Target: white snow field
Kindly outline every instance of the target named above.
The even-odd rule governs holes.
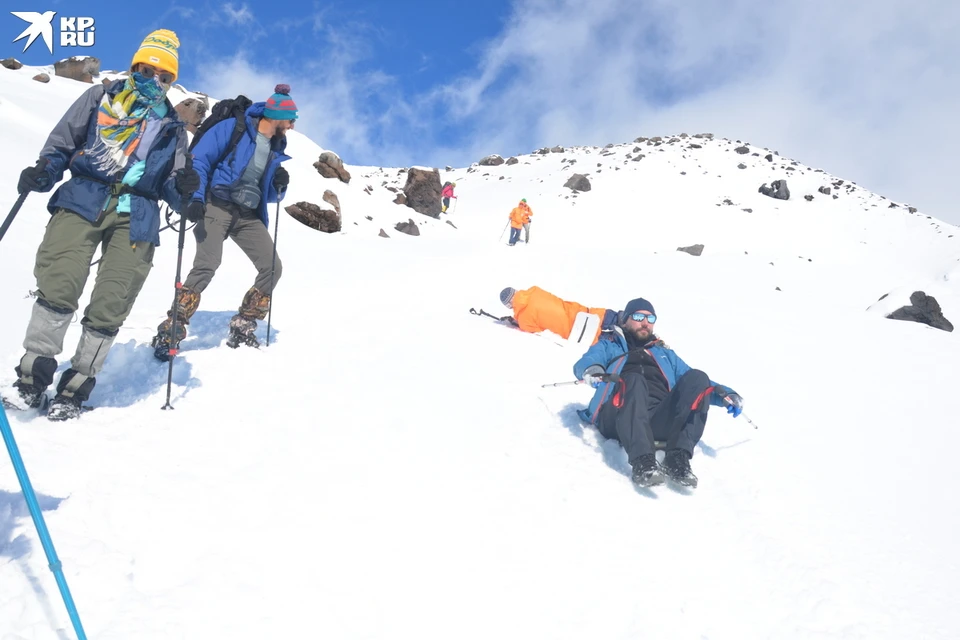
[[[173,410],[164,412],[167,366],[154,360],[149,342],[173,297],[177,234],[164,231],[151,275],[113,349],[89,403],[97,409],[68,424],[13,411],[8,415],[88,636],[103,640],[315,638],[358,639],[954,639],[960,637],[960,504],[958,490],[960,334],[884,317],[892,308],[871,307],[886,293],[903,305],[915,289],[935,295],[949,320],[960,320],[960,229],[839,179],[752,144],[743,155],[736,140],[687,137],[518,157],[519,164],[440,170],[442,180],[457,180],[457,209],[438,221],[391,202],[406,170],[348,165],[351,183],[322,178],[312,166],[323,149],[296,131],[289,136],[290,203],[336,193],[343,207],[343,232],[322,234],[282,213],[277,246],[285,268],[275,293],[270,347],[227,349],[227,324],[256,272],[232,242],[192,324],[174,371]],[[633,489],[624,450],[576,420],[592,390],[541,384],[569,380],[580,352],[467,313],[471,306],[504,316],[499,291],[536,285],[582,304],[620,309],[629,299],[643,295],[656,305],[658,333],[691,365],[739,391],[757,428],[714,407],[691,465],[701,481],[695,491]],[[9,460],[0,456],[0,640],[43,640],[75,637]],[[11,210],[20,170],[34,163],[49,131],[86,85],[61,78],[34,83],[35,68],[0,71],[0,214]],[[1,244],[0,385],[9,391],[33,299],[33,260],[48,218],[45,194],[31,194]],[[533,208],[530,245],[505,246],[507,214],[522,196]],[[779,202],[756,192],[761,183],[786,177],[793,197]],[[587,174],[593,190],[575,195],[562,184],[575,172]],[[79,337],[84,298],[60,361],[65,369]],[[398,234],[393,225],[412,218],[421,236]],[[706,246],[699,258],[675,249],[698,242]],[[195,242],[187,236],[183,274],[190,269]]]

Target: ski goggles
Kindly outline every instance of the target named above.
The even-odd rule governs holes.
[[[637,312],[630,315],[631,319],[636,322],[641,322],[644,320],[651,324],[655,323],[657,318],[655,314],[648,314]]]
[[[165,85],[172,85],[174,78],[174,74],[169,72],[159,70],[149,65],[140,62],[139,69],[135,70],[140,73],[145,79],[152,79],[156,75],[161,83]]]

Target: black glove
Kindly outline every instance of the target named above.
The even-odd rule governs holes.
[[[194,200],[189,203],[184,212],[184,215],[188,221],[197,223],[202,222],[205,216],[205,205],[202,201]]]
[[[273,185],[277,192],[285,191],[289,183],[289,175],[285,168],[281,166],[276,170],[273,180]]]
[[[51,184],[51,179],[49,175],[45,170],[48,161],[44,158],[40,158],[34,167],[27,167],[21,173],[18,184],[18,193],[22,194],[31,191],[35,191],[42,192],[48,190]]]
[[[193,168],[192,157],[188,155],[185,166],[175,172],[175,188],[182,197],[190,196],[200,189],[200,177]]]
[[[202,243],[206,239],[207,235],[205,228],[205,222],[202,216],[196,223],[193,230],[197,243]]]

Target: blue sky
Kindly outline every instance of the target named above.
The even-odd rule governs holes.
[[[106,3],[57,0],[16,0],[0,15],[1,57],[14,56],[28,64],[45,64],[82,51],[56,48],[52,57],[40,42],[21,54],[23,42],[10,42],[27,25],[7,11],[57,11],[59,16],[87,15],[96,19],[96,46],[83,52],[101,58],[103,70],[125,67],[143,36],[155,27],[175,30],[181,39],[181,84],[219,98],[243,93],[264,100],[277,82],[289,83],[302,115],[297,129],[342,156],[348,164],[464,166],[489,153],[520,154],[545,145],[607,144],[645,136],[704,131],[773,149],[956,224],[960,217],[951,189],[960,129],[953,124],[960,102],[960,3],[950,0],[905,3],[900,0],[804,0],[510,0],[389,2],[378,0],[257,2],[151,2],[113,11]]]

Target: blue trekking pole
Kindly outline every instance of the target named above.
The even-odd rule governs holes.
[[[78,640],[86,640],[86,636],[62,570],[62,566],[56,552],[48,531],[33,489],[22,460],[4,409],[0,405],[0,428],[11,460],[15,470],[31,515],[38,533],[51,570],[54,574],[68,613],[77,634]]]

